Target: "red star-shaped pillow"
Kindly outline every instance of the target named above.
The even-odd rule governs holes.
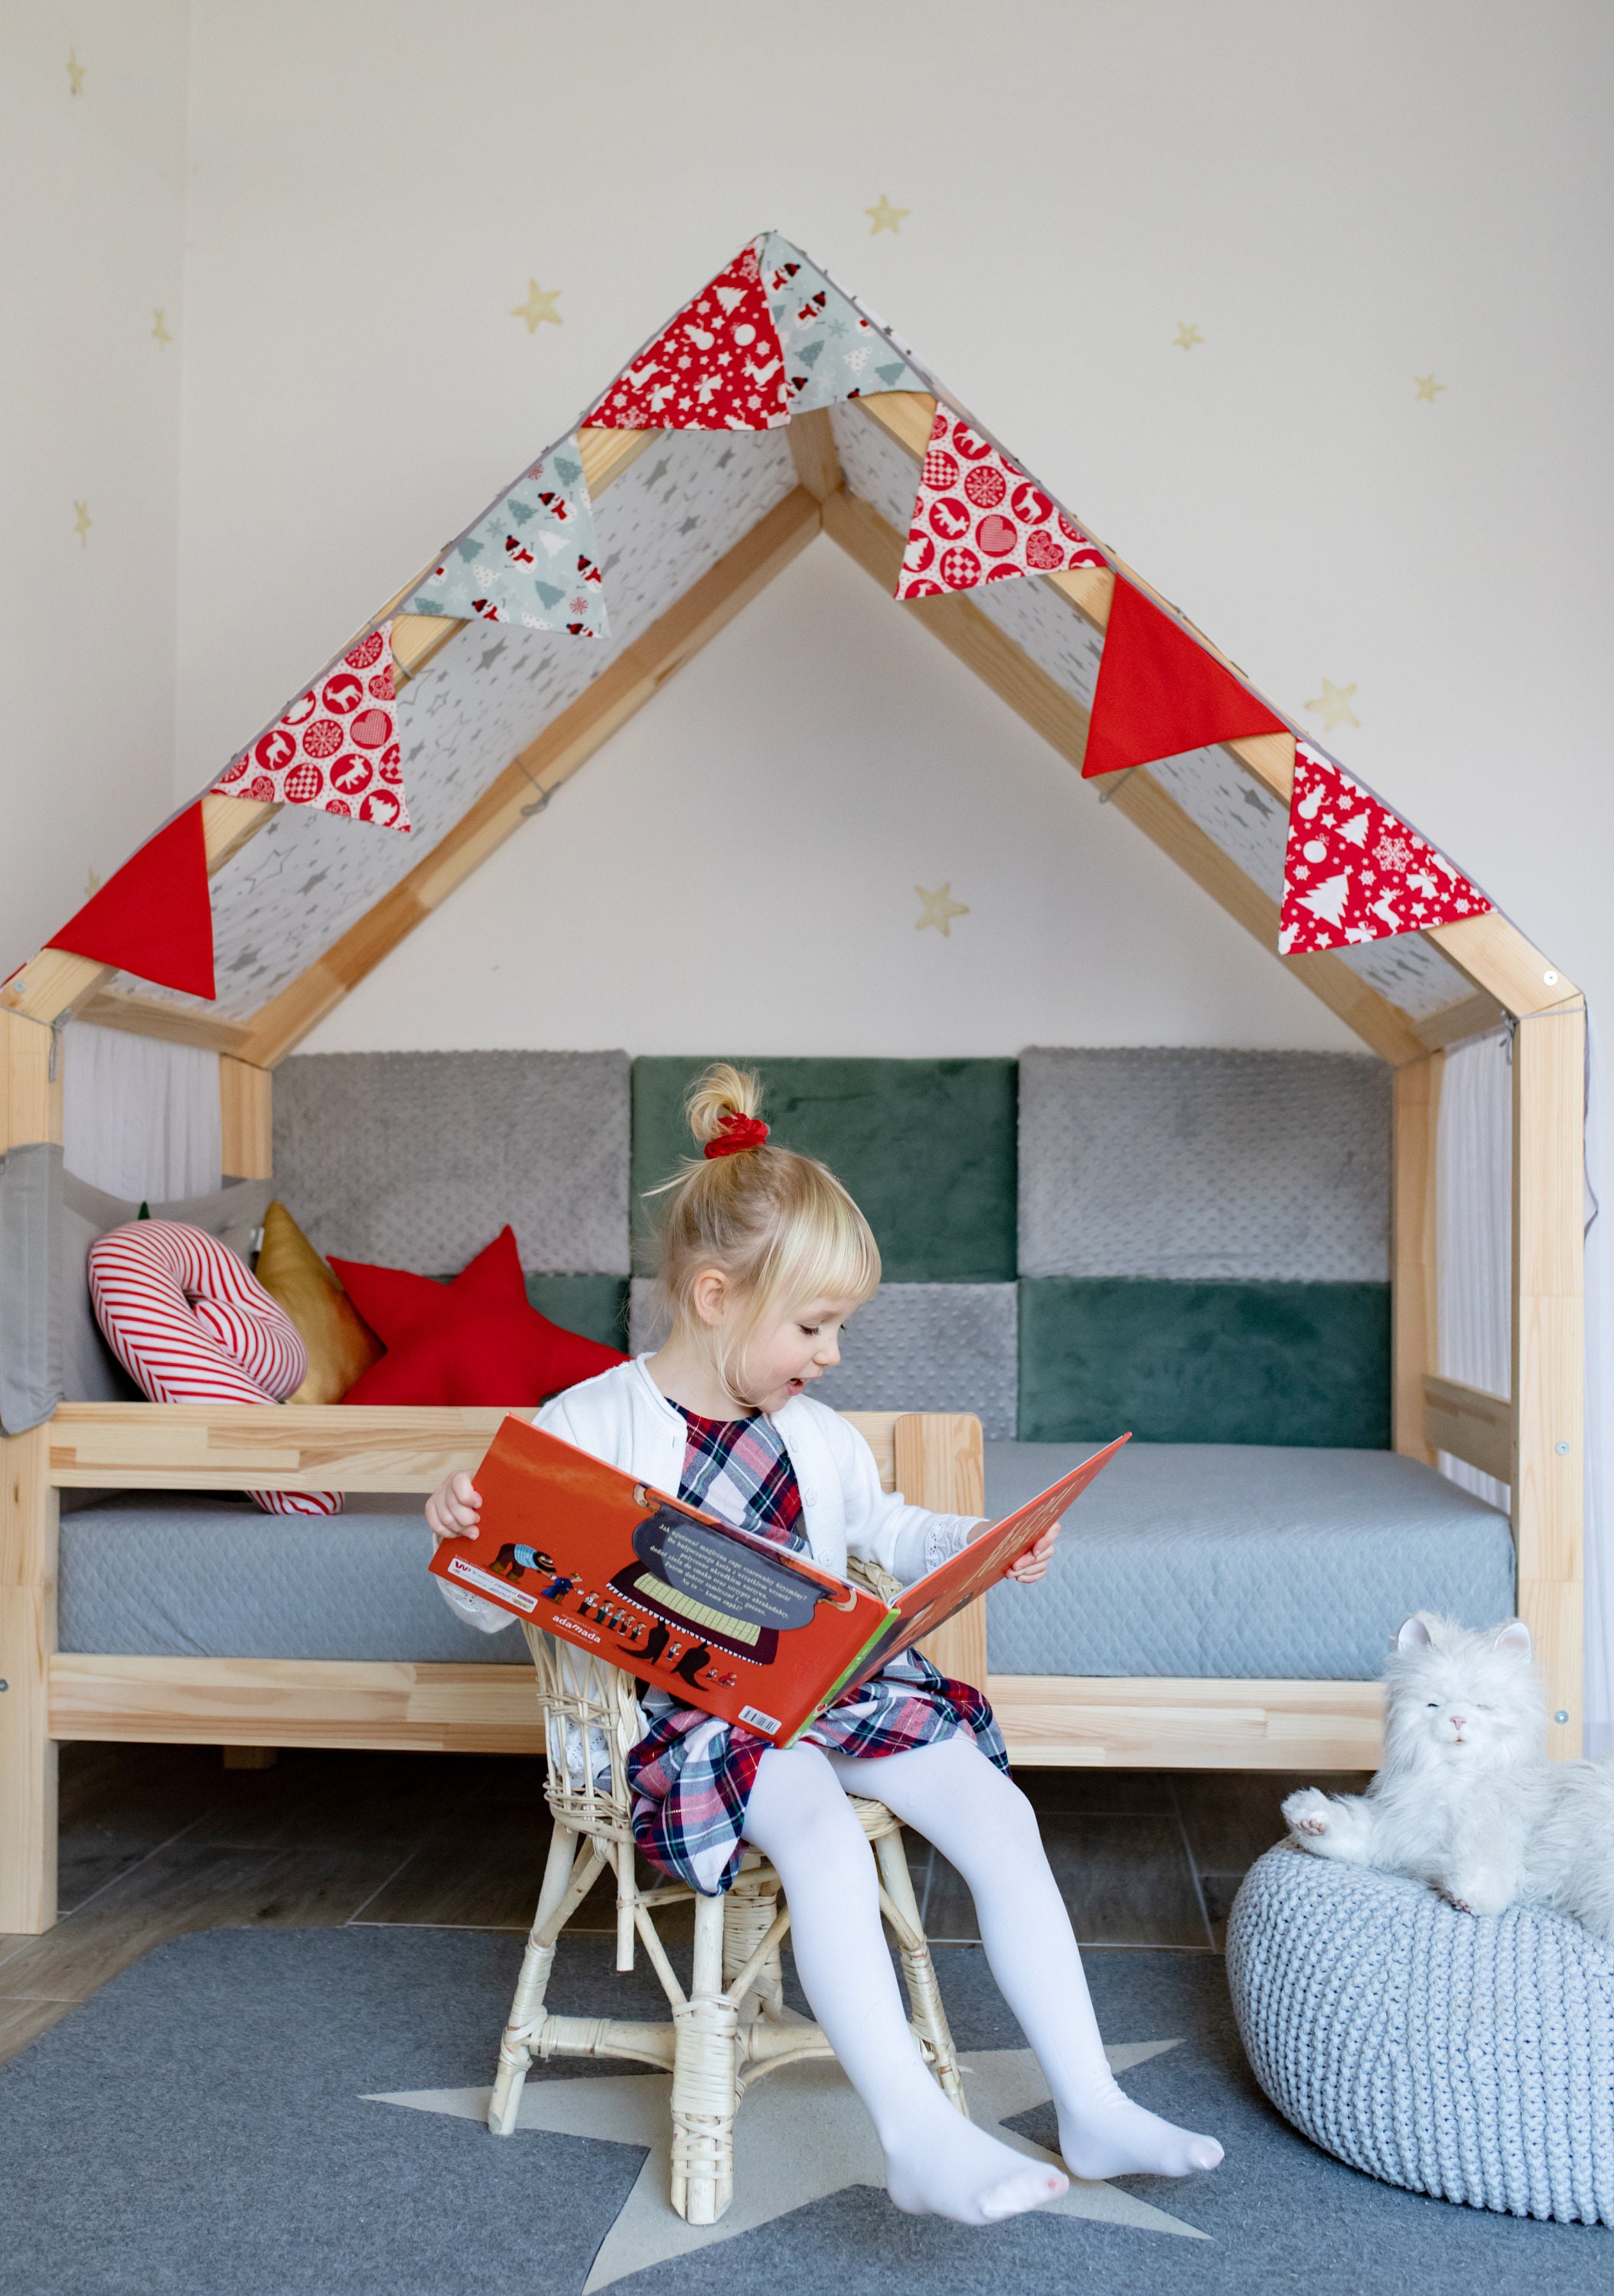
[[[508,1226],[447,1285],[411,1272],[333,1259],[331,1262],[358,1312],[388,1348],[343,1398],[346,1404],[528,1407],[627,1360],[620,1352],[554,1324],[528,1304],[513,1231]]]

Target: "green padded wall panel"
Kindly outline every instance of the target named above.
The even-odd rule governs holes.
[[[884,1278],[891,1283],[986,1283],[1012,1279],[1017,1268],[1016,1062],[1005,1059],[782,1058],[737,1062],[759,1072],[765,1086],[764,1112],[781,1143],[822,1160],[837,1174],[867,1215],[881,1251]],[[709,1060],[645,1056],[633,1065],[631,1184],[636,1236],[643,1231],[645,1190],[666,1179],[692,1146],[680,1111],[683,1096]]]
[[[1053,1278],[1022,1281],[1020,1289],[1020,1438],[1023,1440],[1102,1441],[1127,1428],[1141,1440],[1388,1448],[1389,1442],[1390,1287],[1382,1283]]]
[[[528,1274],[524,1280],[528,1301],[538,1312],[562,1328],[624,1351],[627,1350],[627,1279],[607,1275],[546,1275]]]

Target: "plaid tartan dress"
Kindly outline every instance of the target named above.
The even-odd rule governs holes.
[[[643,1700],[650,1727],[627,1758],[635,1841],[646,1857],[667,1874],[709,1896],[727,1891],[740,1866],[745,1810],[767,1740],[676,1701],[665,1691],[651,1690]],[[1006,1771],[1004,1745],[987,1701],[974,1687],[946,1677],[914,1649],[903,1652],[870,1681],[845,1693],[810,1726],[803,1740],[848,1755],[874,1759],[938,1741],[967,1727],[987,1757]],[[704,1419],[679,1407],[688,1426],[679,1496],[734,1525],[803,1552],[807,1550],[796,1476],[782,1439],[766,1416],[728,1423]]]

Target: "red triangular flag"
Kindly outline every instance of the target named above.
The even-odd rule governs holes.
[[[1290,730],[1189,632],[1118,574],[1094,698],[1082,776],[1093,777],[1232,739]]]
[[[213,927],[201,807],[200,800],[156,834],[99,890],[47,945],[131,972],[144,980],[208,999],[215,998]]]
[[[407,832],[412,828],[403,786],[390,619],[359,641],[248,749],[238,756],[213,786],[213,791],[255,801],[307,806]]]
[[[585,421],[592,426],[642,429],[762,430],[780,427],[790,420],[783,353],[761,282],[756,249],[750,244],[681,311],[664,332],[613,383]]]
[[[1434,848],[1327,758],[1298,742],[1286,853],[1279,953],[1312,953],[1407,933],[1488,912],[1490,901]]]

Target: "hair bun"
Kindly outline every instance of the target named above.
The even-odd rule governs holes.
[[[696,1142],[701,1144],[728,1140],[731,1123],[736,1119],[750,1121],[758,1119],[762,1098],[761,1082],[755,1073],[723,1062],[710,1066],[691,1087],[684,1103],[685,1115]],[[750,1139],[737,1145],[751,1146],[760,1143]],[[718,1152],[733,1152],[733,1147],[724,1146]]]

